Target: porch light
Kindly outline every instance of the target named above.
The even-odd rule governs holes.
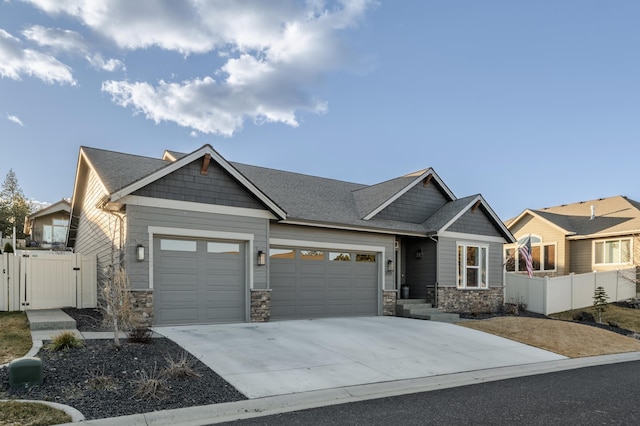
[[[145,249],[143,245],[138,245],[136,248],[136,260],[139,261],[144,261],[145,257]]]
[[[417,249],[419,250],[416,250],[415,254],[415,258],[417,259],[421,259],[422,257],[422,249]]]
[[[266,253],[260,250],[259,250],[257,254],[257,262],[258,266],[264,266],[266,263]]]
[[[388,261],[387,259],[387,272],[393,272],[394,268],[394,264],[393,260],[389,259]]]

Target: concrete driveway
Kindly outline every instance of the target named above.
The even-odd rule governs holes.
[[[198,358],[249,398],[256,398],[347,386],[432,376],[484,369],[557,360],[566,358],[550,352],[491,335],[451,324],[394,317],[373,317],[337,318],[238,324],[156,327],[155,331],[174,341]]]

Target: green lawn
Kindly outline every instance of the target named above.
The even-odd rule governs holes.
[[[607,324],[613,322],[617,323],[619,327],[640,333],[640,309],[623,308],[609,303],[606,310],[602,315],[602,323]],[[566,320],[572,320],[575,313],[582,311],[588,312],[594,315],[597,321],[597,313],[594,307],[587,307],[580,309],[567,311],[550,315],[551,317]]]
[[[25,312],[0,312],[0,364],[8,363],[13,359],[24,356],[32,347],[32,340]]]

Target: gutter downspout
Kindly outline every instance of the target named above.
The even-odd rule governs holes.
[[[436,265],[435,263],[436,269],[436,281],[434,287],[434,299],[433,308],[437,308],[439,304],[438,301],[438,274],[439,254],[439,250],[438,239],[433,236],[434,235],[429,235],[429,237],[436,245]]]

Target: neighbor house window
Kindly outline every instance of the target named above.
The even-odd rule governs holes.
[[[340,252],[330,252],[329,257],[330,261],[347,261],[345,262],[351,261],[351,255],[350,253]]]
[[[324,260],[325,256],[325,252],[320,250],[300,250],[300,258],[303,260]]]
[[[598,265],[622,264],[631,263],[631,238],[626,238],[624,239],[616,239],[596,241],[594,243],[594,264]]]
[[[458,243],[457,248],[457,254],[458,260],[457,265],[458,288],[488,288],[488,247],[472,244],[462,243]]]
[[[58,219],[54,219],[51,225],[43,225],[43,242],[50,243],[65,243],[67,234],[68,224],[68,220]]]
[[[541,238],[537,236],[531,236],[531,248],[532,266],[534,271],[542,271],[547,272],[556,270],[556,243],[543,243]],[[508,272],[526,272],[526,263],[517,249],[521,244],[525,244],[528,236],[520,239],[517,246],[505,248],[504,254],[505,256],[505,267]]]

